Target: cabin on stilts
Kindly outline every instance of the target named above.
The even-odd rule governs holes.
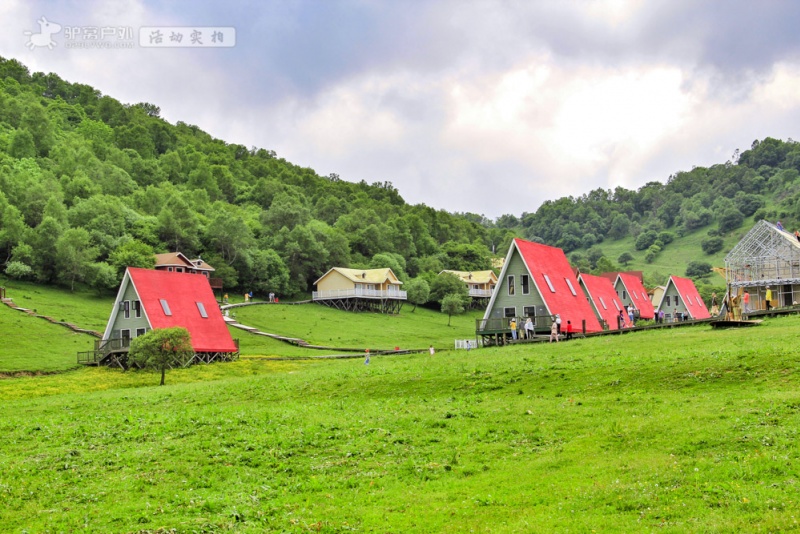
[[[398,314],[407,298],[407,292],[401,289],[403,282],[398,279],[391,268],[371,269],[354,269],[334,267],[321,276],[314,284],[318,290],[312,292],[313,302],[346,311],[363,312],[361,311],[394,314]]]
[[[450,274],[459,278],[467,287],[471,301],[470,308],[485,308],[488,304],[498,280],[497,276],[492,270],[478,271],[467,271],[443,270],[438,275]]]

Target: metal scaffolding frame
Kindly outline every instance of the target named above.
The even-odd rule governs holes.
[[[782,230],[773,224],[761,219],[728,254],[725,259],[727,285],[731,288],[778,286],[789,284],[800,284],[800,241],[791,233]]]

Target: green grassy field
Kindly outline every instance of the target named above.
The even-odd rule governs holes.
[[[34,317],[0,304],[0,330],[2,334],[0,352],[0,372],[56,372],[76,368],[77,351],[91,350],[94,338],[88,335],[74,332],[63,326],[50,323],[43,319]]]
[[[473,310],[457,316],[453,316],[448,327],[448,316],[440,312],[419,307],[412,313],[412,306],[405,306],[399,315],[344,312],[316,304],[294,305],[267,305],[232,308],[238,321],[266,332],[291,337],[298,337],[316,345],[349,348],[391,349],[395,347],[424,349],[432,344],[438,348],[451,348],[455,339],[475,338],[475,320],[483,316],[483,311]]]
[[[114,303],[115,295],[109,294],[98,296],[96,292],[83,290],[71,292],[62,288],[41,285],[13,280],[0,279],[0,285],[6,287],[7,297],[12,298],[17,306],[33,310],[40,314],[49,316],[58,321],[66,321],[85,329],[103,331]]]
[[[797,530],[798,465],[800,317],[774,318],[753,329],[718,331],[702,326],[540,345],[374,358],[368,367],[359,360],[276,362],[255,358],[170,372],[167,387],[152,387],[158,377],[152,373],[89,369],[58,375],[0,381],[0,523],[6,531],[211,532],[640,532],[740,532]]]

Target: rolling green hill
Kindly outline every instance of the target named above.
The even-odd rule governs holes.
[[[479,532],[612,531],[707,532],[784,531],[796,529],[799,395],[800,318],[772,318],[757,328],[715,331],[703,326],[539,345],[375,358],[368,367],[359,360],[276,362],[254,359],[171,372],[168,387],[154,387],[156,373],[87,369],[60,375],[0,381],[0,486],[4,503],[0,515],[4,529],[38,531],[387,532]]]

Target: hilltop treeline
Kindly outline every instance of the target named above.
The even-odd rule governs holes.
[[[606,240],[616,240],[634,236],[635,250],[646,251],[645,259],[651,261],[665,245],[691,232],[703,229],[707,234],[702,243],[703,252],[712,255],[723,248],[722,236],[743,226],[746,218],[782,220],[787,228],[796,228],[800,221],[800,143],[767,138],[762,141],[754,141],[751,148],[741,153],[737,150],[729,162],[708,167],[695,167],[691,171],[674,173],[665,183],[651,182],[634,191],[619,187],[613,190],[596,189],[580,197],[568,197],[545,202],[533,213],[525,213],[520,217],[506,215],[497,220],[497,226],[518,232],[527,239],[557,246],[568,252],[586,248],[590,254],[573,253],[572,260],[585,270],[595,266],[597,258],[592,258],[593,249]],[[602,267],[613,267],[612,262],[606,260]]]
[[[535,212],[503,216],[495,221],[470,213],[453,214],[424,205],[408,205],[389,181],[353,183],[294,165],[266,149],[226,143],[187,123],[171,124],[161,118],[157,104],[123,104],[87,85],[66,82],[54,74],[32,73],[18,61],[0,58],[0,267],[9,276],[70,285],[83,282],[99,289],[116,287],[125,265],[148,265],[153,253],[179,250],[191,256],[199,255],[216,268],[226,287],[284,294],[308,292],[311,283],[331,266],[392,267],[403,280],[422,275],[430,279],[442,269],[476,270],[489,268],[491,251],[502,255],[515,235],[563,248],[566,252],[588,248],[589,254],[571,258],[583,270],[606,270],[618,267],[596,251],[600,242],[635,237],[635,248],[656,256],[663,246],[689,232],[709,227],[703,250],[712,254],[722,247],[720,235],[740,227],[747,216],[782,218],[788,228],[800,221],[800,143],[767,138],[723,164],[676,173],[664,183],[651,182],[635,191],[620,187],[545,202]]]
[[[115,287],[125,265],[147,265],[153,252],[181,251],[190,256],[200,255],[215,268],[227,287],[282,293],[301,293],[331,266],[392,267],[403,278],[446,268],[489,269],[490,248],[508,232],[494,230],[481,216],[452,214],[423,205],[409,206],[390,182],[352,183],[291,164],[269,150],[226,143],[189,124],[165,122],[155,104],[126,105],[86,85],[69,83],[54,74],[32,73],[18,61],[0,59],[0,262],[8,275],[48,283],[86,283],[99,289]]]

